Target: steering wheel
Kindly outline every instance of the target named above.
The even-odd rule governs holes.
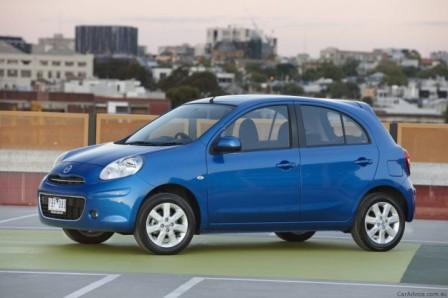
[[[179,140],[186,140],[190,141],[192,140],[190,136],[183,132],[179,132],[175,134],[174,139]]]

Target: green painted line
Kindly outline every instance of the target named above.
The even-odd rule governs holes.
[[[141,272],[171,274],[206,275],[270,278],[309,279],[398,283],[420,245],[403,243],[393,250],[385,253],[367,252],[360,249],[351,241],[337,240],[311,240],[305,243],[288,243],[274,237],[205,235],[197,236],[185,251],[176,256],[159,256],[148,254],[138,247],[132,236],[116,235],[103,245],[82,245],[73,243],[60,232],[55,231],[0,230],[0,269],[85,271],[106,272]]]
[[[401,282],[408,283],[435,284],[440,285],[448,285],[448,246],[444,245],[422,245],[418,250],[408,267],[401,281]]]

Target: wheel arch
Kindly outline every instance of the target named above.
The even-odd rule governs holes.
[[[199,234],[200,229],[201,225],[201,213],[199,205],[196,197],[191,190],[184,186],[179,184],[171,183],[160,185],[150,191],[146,197],[141,203],[140,206],[148,199],[152,196],[158,193],[173,193],[185,199],[189,204],[192,208],[196,219],[196,229],[195,234]]]
[[[409,207],[406,199],[403,193],[398,189],[392,186],[388,185],[378,185],[374,187],[365,192],[359,201],[355,210],[355,215],[358,210],[361,203],[365,198],[368,195],[374,193],[381,192],[386,193],[388,194],[398,202],[403,209],[405,216],[405,218],[408,218],[408,209]]]

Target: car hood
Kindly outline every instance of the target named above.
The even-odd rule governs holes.
[[[118,159],[129,156],[138,155],[144,155],[148,153],[171,149],[178,146],[162,146],[164,147],[156,146],[144,146],[128,145],[109,143],[104,144],[85,147],[73,150],[68,152],[64,158],[62,162],[67,162],[88,163],[97,165],[104,166]]]

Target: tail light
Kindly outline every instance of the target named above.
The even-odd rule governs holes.
[[[411,157],[409,153],[407,152],[409,151],[404,150],[405,167],[405,169],[407,173],[408,176],[410,176],[411,172]]]

